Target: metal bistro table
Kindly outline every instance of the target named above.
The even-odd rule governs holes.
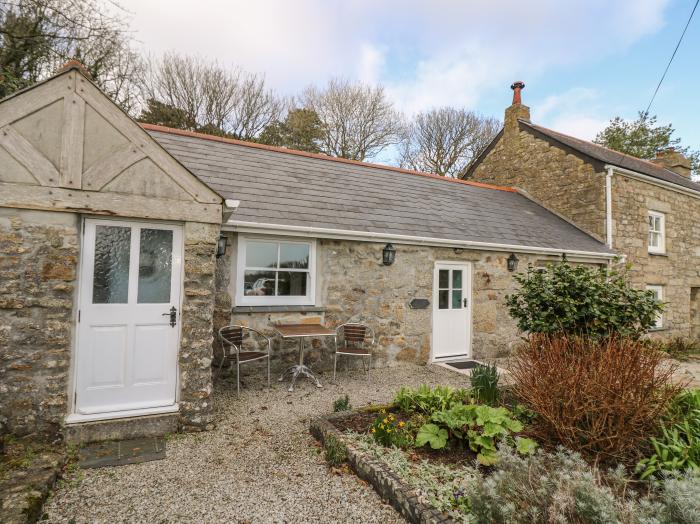
[[[319,389],[323,386],[309,367],[304,364],[304,338],[333,337],[334,341],[337,347],[336,332],[320,324],[277,324],[273,326],[282,339],[299,339],[299,359],[298,364],[291,367],[280,376],[279,381],[282,382],[287,374],[292,376],[290,385],[288,391],[292,392],[297,378],[300,374],[313,380]]]

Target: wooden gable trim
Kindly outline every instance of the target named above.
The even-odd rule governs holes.
[[[59,172],[49,160],[18,132],[14,130],[11,126],[7,125],[0,130],[0,145],[16,160],[27,169],[34,178],[43,186],[56,186],[59,182]]]

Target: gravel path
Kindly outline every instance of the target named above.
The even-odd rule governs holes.
[[[334,474],[325,464],[314,439],[309,435],[308,426],[310,418],[332,411],[332,401],[347,393],[356,408],[371,403],[389,402],[400,385],[416,386],[420,383],[466,385],[467,378],[441,367],[405,365],[372,371],[369,384],[362,372],[338,373],[338,384],[331,384],[328,374],[321,377],[325,387],[317,390],[307,379],[299,379],[295,393],[288,393],[285,386],[274,381],[270,392],[262,388],[263,380],[259,375],[243,379],[246,383],[239,400],[235,394],[235,383],[218,383],[215,398],[218,414],[218,426],[213,432],[177,435],[167,442],[167,458],[161,461],[110,468],[78,471],[70,474],[43,508],[50,522],[324,522],[385,523],[403,522],[402,518],[379,498],[372,488],[352,474]]]

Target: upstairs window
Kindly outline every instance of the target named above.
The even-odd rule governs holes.
[[[314,271],[315,243],[311,241],[294,241],[238,236],[238,255],[236,278],[236,305],[313,305],[315,278]]]
[[[659,302],[663,302],[663,286],[657,285],[647,285],[646,288],[647,290],[652,292],[655,299]],[[663,323],[663,314],[659,313],[656,319],[656,322],[653,329],[662,329],[664,324]]]
[[[666,253],[665,242],[665,214],[653,211],[649,211],[648,214],[648,249],[649,253]]]

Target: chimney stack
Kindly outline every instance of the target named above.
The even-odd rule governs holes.
[[[512,105],[505,109],[504,128],[504,135],[506,140],[515,139],[519,136],[519,128],[518,119],[530,122],[530,111],[528,106],[522,104],[522,97],[521,92],[525,87],[524,81],[516,81],[511,86],[513,93]]]
[[[656,152],[656,156],[651,162],[674,172],[687,178],[690,178],[691,172],[691,165],[689,160],[681,153],[671,147],[660,151]]]

